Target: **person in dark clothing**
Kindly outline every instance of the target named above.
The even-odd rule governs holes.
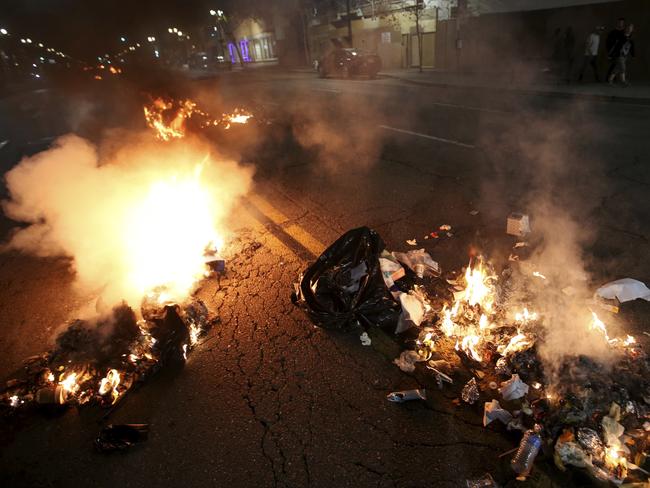
[[[610,64],[606,78],[609,79],[616,65],[616,56],[612,56],[611,54],[616,45],[625,39],[626,22],[624,17],[623,19],[622,17],[617,20],[616,28],[609,33],[606,40],[606,50]]]
[[[611,57],[615,60],[614,67],[607,82],[612,86],[617,75],[620,77],[621,82],[624,86],[628,86],[629,84],[626,78],[627,64],[628,57],[634,57],[634,42],[632,38],[632,34],[634,30],[633,24],[627,25],[627,27],[623,38],[618,40],[610,52]]]

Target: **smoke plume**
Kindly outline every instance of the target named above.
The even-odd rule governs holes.
[[[10,198],[2,204],[8,218],[28,224],[14,232],[5,247],[43,257],[70,257],[77,284],[83,292],[98,293],[108,305],[125,299],[134,306],[151,287],[164,286],[166,294],[179,300],[190,291],[202,269],[203,251],[210,242],[217,246],[224,236],[223,224],[238,198],[248,192],[253,171],[230,160],[222,160],[198,141],[184,140],[176,144],[161,144],[148,139],[119,144],[106,144],[111,150],[101,150],[90,142],[73,134],[59,138],[50,149],[24,159],[5,176]]]

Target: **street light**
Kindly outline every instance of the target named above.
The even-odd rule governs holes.
[[[122,42],[126,42],[126,38],[124,37],[120,37],[120,41]]]
[[[173,33],[173,29],[170,27],[169,29],[168,27],[168,32],[171,33]]]
[[[174,33],[177,33],[178,31],[179,30],[175,27],[172,29]]]
[[[177,34],[180,38],[183,34],[183,32],[181,31],[177,31]]]
[[[8,35],[8,31],[4,28],[0,28],[0,34],[4,35]]]
[[[29,38],[26,38],[26,43],[31,44],[32,42],[33,41]]]
[[[45,46],[41,43],[38,43],[38,47],[42,48]]]

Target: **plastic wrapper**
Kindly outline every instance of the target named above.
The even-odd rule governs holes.
[[[314,323],[322,328],[348,330],[359,326],[363,328],[377,326],[393,332],[401,312],[401,306],[396,302],[385,284],[379,262],[379,258],[385,246],[380,236],[374,231],[366,227],[361,227],[347,232],[325,250],[318,259],[305,270],[296,291],[292,297],[292,301],[303,309]]]
[[[94,443],[96,448],[102,452],[107,452],[119,450],[124,450],[148,438],[149,424],[119,424],[117,425],[109,425],[102,429]]]
[[[471,378],[465,385],[462,390],[461,395],[462,400],[468,404],[472,404],[476,402],[479,398],[480,394],[477,383],[475,378]]]
[[[466,479],[466,488],[499,488],[499,486],[488,472],[479,478],[471,479]]]
[[[581,447],[595,460],[602,460],[605,452],[603,443],[598,434],[595,430],[588,428],[579,428],[576,434],[576,438]]]
[[[419,278],[423,278],[425,274],[433,276],[440,276],[440,267],[438,263],[434,261],[428,253],[423,249],[416,250],[412,250],[405,253],[399,252],[393,252],[394,257],[401,262],[407,265]]]
[[[527,384],[520,380],[518,374],[513,374],[510,380],[501,383],[501,388],[500,386],[499,391],[505,400],[513,400],[518,399],[524,396],[528,393],[529,388]]]
[[[495,420],[501,421],[504,425],[508,425],[512,421],[513,417],[511,413],[501,407],[499,401],[494,399],[490,402],[486,402],[484,406],[483,425],[486,426]]]

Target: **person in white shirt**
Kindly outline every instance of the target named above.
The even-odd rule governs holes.
[[[604,29],[603,27],[597,26],[590,32],[585,41],[585,45],[583,61],[579,74],[578,81],[582,81],[584,74],[588,65],[592,66],[596,82],[600,81],[598,70],[598,55],[600,44],[600,36]]]

